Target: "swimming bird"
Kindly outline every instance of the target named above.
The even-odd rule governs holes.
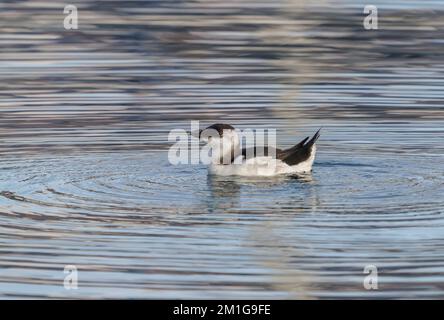
[[[209,174],[228,176],[234,175],[245,176],[273,176],[283,174],[301,174],[311,172],[316,152],[316,142],[320,135],[320,128],[311,139],[307,137],[292,147],[287,149],[282,149],[265,146],[256,146],[248,148],[241,148],[241,139],[234,127],[228,124],[216,123],[203,130],[193,133],[194,136],[207,143],[212,153],[209,165]]]

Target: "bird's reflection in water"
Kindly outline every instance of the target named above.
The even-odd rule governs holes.
[[[298,213],[303,212],[309,207],[315,210],[318,201],[314,185],[315,180],[311,174],[304,175],[291,175],[268,177],[256,177],[218,176],[208,175],[207,181],[211,197],[208,205],[211,212],[223,212],[228,220],[233,216],[229,214],[242,212],[249,224],[249,231],[246,238],[241,242],[245,252],[255,252],[255,262],[257,267],[272,270],[272,290],[288,292],[289,298],[312,298],[306,293],[311,290],[315,279],[298,267],[298,263],[305,258],[300,246],[307,246],[303,236],[295,233],[284,232],[286,225],[291,225],[291,221],[297,217]],[[271,192],[276,194],[276,200],[262,201],[262,195]],[[252,201],[262,204],[257,211],[248,206]],[[288,238],[297,240],[291,243]],[[234,219],[240,219],[235,214]]]
[[[236,207],[239,203],[241,186],[236,178],[230,177],[218,176],[212,175],[208,175],[207,179],[207,183],[211,196],[211,200],[209,204],[209,210],[220,209],[228,209]]]
[[[291,185],[295,182],[310,184],[315,181],[310,173],[305,175],[285,175],[270,177],[253,177],[231,176],[226,176],[208,175],[207,182],[211,197],[210,205],[210,209],[228,209],[238,207],[240,204],[240,199],[242,187],[253,187],[259,189],[264,189],[285,184]]]

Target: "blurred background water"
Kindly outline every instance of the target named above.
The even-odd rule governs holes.
[[[443,1],[300,1],[286,0],[104,1],[5,1],[0,2],[0,297],[77,298],[444,298],[444,145],[444,5]],[[177,128],[189,129],[190,120],[200,120],[203,125],[224,121],[240,128],[277,128],[279,146],[288,147],[323,126],[313,175],[301,178],[250,179],[209,177],[204,166],[172,166],[167,161],[168,131]],[[379,30],[364,30],[364,5],[375,4],[379,10]],[[79,12],[79,30],[65,30],[63,9],[66,4],[75,4]],[[79,290],[64,290],[64,265],[76,265],[79,273]],[[379,290],[364,290],[365,265],[378,266]]]

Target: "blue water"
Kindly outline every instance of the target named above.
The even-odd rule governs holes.
[[[359,2],[241,1],[76,1],[79,11],[79,30],[63,30],[63,2],[34,0],[0,3],[0,298],[281,298],[298,299],[339,298],[444,298],[444,111],[443,6],[441,1],[408,1],[374,2],[380,13],[379,30],[367,31],[362,26],[364,4]],[[223,121],[241,128],[276,128],[278,146],[289,147],[322,127],[313,174],[302,177],[250,178],[210,177],[203,165],[172,166],[167,160],[169,130],[180,128],[189,129],[191,120],[199,120],[203,126]],[[363,269],[370,264],[378,268],[378,290],[365,290]],[[75,265],[78,271],[78,290],[64,289],[64,266]]]

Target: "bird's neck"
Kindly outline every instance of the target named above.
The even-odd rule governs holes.
[[[235,158],[239,156],[241,153],[239,137],[236,135],[233,134],[222,137],[219,146],[214,149],[214,155],[212,160],[213,164],[229,164],[233,163]]]

